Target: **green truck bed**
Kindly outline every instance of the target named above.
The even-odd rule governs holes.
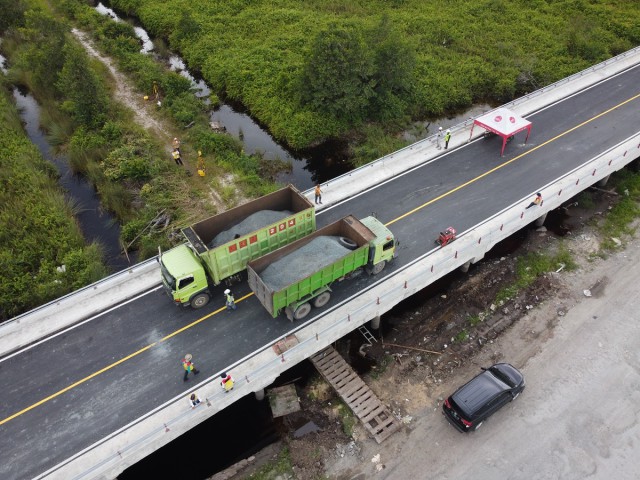
[[[202,260],[215,286],[226,278],[244,270],[248,262],[265,254],[290,243],[313,232],[316,228],[315,211],[314,205],[293,186],[290,185],[282,189],[209,218],[182,230],[184,235]],[[241,234],[229,241],[212,247],[207,245],[223,231],[228,231],[251,215],[264,210],[279,211],[289,211],[293,213],[273,223],[262,225],[257,229]]]
[[[337,280],[365,265],[369,262],[370,243],[375,237],[374,233],[361,222],[353,216],[348,216],[340,220],[318,230],[314,233],[266,255],[248,263],[247,267],[249,284],[258,299],[274,318],[286,307],[316,296],[319,291],[328,290],[330,285]],[[344,238],[349,239],[352,250],[348,250],[344,256],[324,266],[304,277],[280,288],[274,289],[261,275],[270,265],[278,262],[283,273],[294,264],[290,260],[293,254],[317,238],[322,236]]]

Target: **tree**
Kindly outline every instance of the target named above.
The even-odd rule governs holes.
[[[360,33],[352,27],[341,26],[334,23],[316,35],[301,76],[300,89],[302,104],[320,112],[326,113],[340,119],[349,119],[352,124],[366,118],[369,100],[374,94],[373,63]]]
[[[31,73],[31,78],[36,85],[46,91],[52,92],[56,73],[62,68],[64,61],[63,48],[66,42],[66,35],[67,29],[65,25],[55,20],[52,16],[41,10],[28,10],[25,14],[25,27],[20,31],[26,42],[26,48],[19,56],[17,64],[23,71]]]
[[[25,8],[24,3],[20,0],[0,0],[0,35],[4,34],[5,31],[12,27],[22,26],[24,23],[24,14]]]
[[[192,41],[201,33],[201,27],[188,10],[183,10],[179,18],[176,27],[171,37],[171,41],[180,44],[180,42],[187,40]]]
[[[66,100],[63,104],[63,108],[70,114],[78,124],[87,126],[89,128],[99,128],[104,124],[107,107],[107,98],[105,90],[98,77],[90,68],[87,55],[83,48],[74,43],[70,42],[64,46],[64,63],[55,85]]]
[[[370,43],[373,47],[374,65],[375,95],[372,99],[370,114],[373,118],[380,120],[398,118],[404,114],[408,103],[413,93],[415,78],[416,52],[397,29],[393,28],[389,17],[385,15],[378,26],[370,35]]]

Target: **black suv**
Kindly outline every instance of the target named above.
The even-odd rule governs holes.
[[[499,363],[487,368],[482,368],[483,372],[472,379],[444,401],[443,406],[443,413],[449,422],[461,432],[466,432],[478,429],[486,419],[507,403],[518,397],[525,387],[524,377],[515,367],[506,363]]]

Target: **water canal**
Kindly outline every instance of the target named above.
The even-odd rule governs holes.
[[[12,92],[25,130],[32,143],[37,147],[44,158],[54,165],[59,175],[58,183],[64,191],[67,197],[74,206],[75,217],[87,243],[97,242],[103,246],[105,262],[113,271],[120,271],[130,264],[125,255],[121,254],[120,235],[120,225],[112,214],[102,208],[98,194],[89,180],[82,175],[74,174],[70,167],[66,156],[56,154],[41,127],[40,120],[41,108],[31,94],[18,88],[14,87]],[[0,55],[0,69],[3,73],[7,73],[6,59]],[[135,264],[135,259],[130,256],[131,262]]]

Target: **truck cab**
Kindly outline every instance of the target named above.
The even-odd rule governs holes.
[[[373,216],[369,216],[360,221],[375,234],[375,238],[370,241],[369,261],[366,268],[369,274],[375,275],[381,272],[387,263],[397,256],[396,247],[398,243],[393,233],[383,224]]]
[[[168,251],[162,254],[160,261],[162,280],[165,290],[177,305],[198,307],[206,305],[209,300],[210,296],[208,292],[208,281],[205,271],[201,262],[191,248],[183,244]]]

